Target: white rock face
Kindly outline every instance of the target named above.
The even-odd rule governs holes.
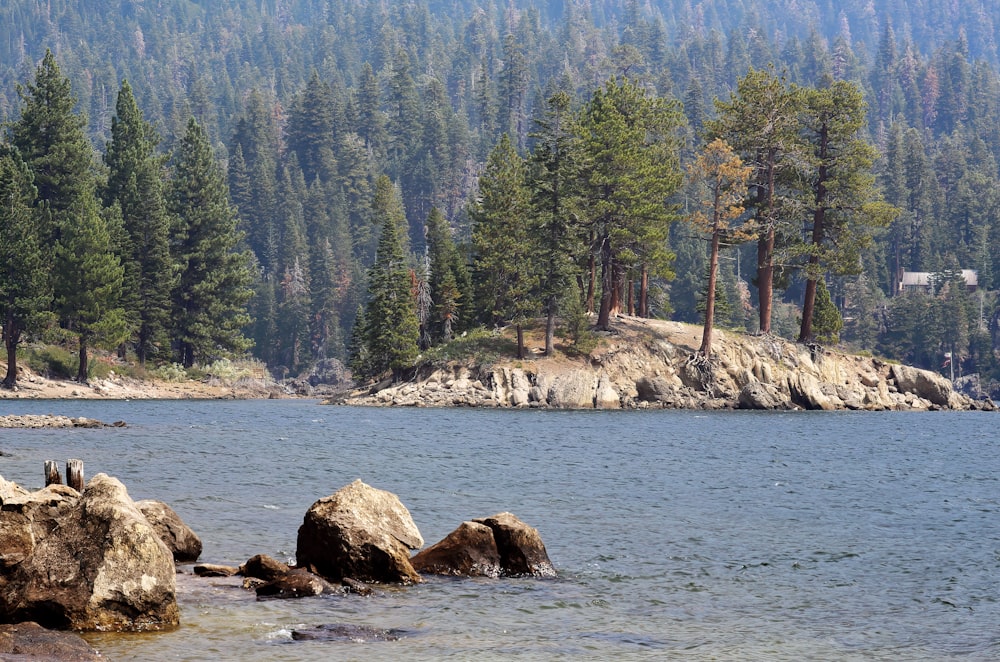
[[[589,356],[498,360],[487,368],[460,363],[423,372],[411,383],[389,387],[372,396],[361,394],[346,400],[348,404],[444,407],[449,406],[532,407],[599,409],[661,407],[674,408],[858,409],[871,410],[994,409],[991,401],[976,402],[954,391],[947,379],[935,373],[886,363],[874,358],[843,354],[815,346],[797,344],[772,336],[754,336],[717,330],[710,362],[695,358],[701,335],[700,327],[673,322],[619,318],[613,330]]]

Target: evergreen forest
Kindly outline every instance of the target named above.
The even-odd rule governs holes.
[[[88,351],[100,346],[143,364],[188,366],[252,354],[280,378],[301,375],[326,358],[349,364],[358,382],[402,375],[423,351],[510,325],[524,355],[523,328],[544,328],[546,355],[559,339],[580,351],[620,313],[705,324],[704,358],[711,357],[711,326],[770,333],[809,343],[836,344],[954,375],[1000,382],[1000,80],[1000,1],[818,0],[404,0],[93,0],[85,10],[67,0],[7,0],[0,10],[0,313],[9,368],[20,345],[43,337],[73,347],[80,381],[88,378]]]

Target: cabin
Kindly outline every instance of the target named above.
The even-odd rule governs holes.
[[[901,276],[898,285],[898,293],[915,292],[931,293],[934,279],[942,275],[938,272],[916,272],[904,271]],[[976,270],[962,269],[961,274],[965,281],[968,293],[975,292],[978,288],[978,275]]]

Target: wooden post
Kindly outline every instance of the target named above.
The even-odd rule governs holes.
[[[58,485],[63,483],[59,472],[58,463],[53,460],[46,460],[44,463],[45,483],[45,487],[54,484]]]
[[[67,485],[71,487],[77,491],[82,493],[84,488],[84,480],[83,461],[79,459],[68,459],[66,468]]]

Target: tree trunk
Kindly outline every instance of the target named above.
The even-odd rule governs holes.
[[[11,310],[8,309],[4,326],[4,339],[7,357],[7,369],[5,377],[1,385],[5,388],[12,389],[16,385],[17,371],[17,361],[16,350],[20,335],[20,330],[17,326]]]
[[[775,238],[773,226],[767,230],[764,237],[758,241],[758,257],[757,280],[760,307],[759,312],[760,332],[765,333],[771,333],[771,318],[773,287],[773,253]]]
[[[616,259],[611,258],[611,295],[609,317],[621,315],[625,281],[623,268]]]
[[[698,352],[706,358],[710,358],[711,354],[712,334],[714,319],[715,294],[718,264],[719,242],[719,231],[715,230],[712,235],[711,244],[710,265],[705,308],[705,319],[701,345]]]
[[[556,321],[556,301],[554,296],[550,296],[547,306],[547,314],[545,336],[545,348],[544,355],[547,357],[552,356],[554,349],[554,336]]]
[[[642,266],[640,282],[639,303],[639,316],[645,318],[649,318],[648,295],[648,282],[649,274],[647,265],[643,264]]]
[[[812,324],[817,286],[817,281],[821,276],[817,274],[819,262],[818,250],[824,239],[827,190],[825,185],[829,175],[826,163],[828,148],[828,128],[824,125],[820,131],[819,159],[821,164],[818,171],[811,241],[815,249],[810,256],[808,263],[806,288],[804,296],[802,317],[798,342],[807,342],[813,339]]]
[[[633,279],[629,278],[626,283],[627,293],[627,313],[630,317],[635,315],[634,298],[634,283]]]
[[[593,251],[591,251],[588,260],[588,268],[589,278],[586,295],[586,312],[593,315],[595,308],[596,271],[596,259]]]
[[[602,276],[601,280],[602,288],[601,304],[598,316],[597,327],[602,330],[608,331],[612,309],[612,303],[615,287],[614,281],[612,260],[610,244],[606,238],[602,245],[601,254],[602,252]]]
[[[776,150],[772,148],[768,152],[766,165],[767,171],[766,206],[766,220],[767,228],[764,236],[758,242],[758,259],[757,282],[760,306],[759,314],[760,328],[761,333],[770,333],[773,296],[774,251],[775,241],[774,199],[775,191]]]
[[[522,361],[525,357],[523,333],[523,329],[520,323],[516,325],[517,347],[517,358]]]
[[[87,339],[86,335],[81,334],[79,338],[79,365],[77,377],[77,381],[82,384],[88,384],[88,356]]]

